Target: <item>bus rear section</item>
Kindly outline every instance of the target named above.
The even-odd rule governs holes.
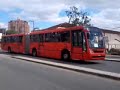
[[[24,39],[25,35],[23,34],[13,34],[11,35],[6,35],[2,36],[2,38],[1,49],[9,52],[20,53],[25,53],[25,40],[24,42],[25,38]]]

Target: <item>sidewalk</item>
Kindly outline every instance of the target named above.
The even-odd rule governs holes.
[[[113,61],[120,62],[120,55],[107,55],[106,58],[106,60],[111,61]]]
[[[120,55],[106,55],[106,57],[111,57],[116,58],[120,58]]]

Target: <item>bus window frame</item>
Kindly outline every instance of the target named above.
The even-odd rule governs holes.
[[[75,30],[71,31],[71,41],[72,47],[78,47],[82,48],[83,47],[82,43],[83,45],[83,37],[82,33],[83,35],[82,31],[80,30]],[[77,34],[77,43],[76,41],[77,45],[72,44],[74,43],[73,40],[74,36],[73,35],[75,31]],[[78,32],[81,32],[81,45],[80,44],[78,40]]]
[[[87,40],[88,36],[86,39],[86,33],[84,32],[82,32],[82,47],[83,51],[86,51],[87,53],[87,42],[88,38]]]
[[[70,39],[71,35],[70,37],[70,31],[59,31],[61,32],[57,32],[45,33],[44,37],[45,35],[45,42],[59,42],[66,43],[70,43]],[[63,39],[62,41],[63,37],[62,35],[66,33],[68,33],[68,38],[67,36],[68,41],[67,39],[66,41],[64,36],[64,41]],[[48,39],[48,40],[47,41],[47,39]]]

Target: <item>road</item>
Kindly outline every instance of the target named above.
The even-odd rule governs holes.
[[[37,57],[27,56],[29,55],[24,55],[20,54],[22,55],[18,54],[13,54],[3,53],[3,54],[7,54],[13,56],[22,56],[29,57],[33,58],[40,59],[44,60],[49,61],[60,63],[66,63],[66,64],[78,66],[83,67],[95,69],[106,71],[110,72],[119,73],[120,73],[120,62],[112,61],[106,61],[108,60],[102,61],[94,61],[86,63],[78,61],[70,61],[66,62],[68,61],[64,61],[53,59],[49,59]],[[113,57],[118,59],[118,55],[117,57],[113,56],[108,58],[112,58]],[[0,53],[2,54],[2,52]]]
[[[98,77],[93,75],[89,75],[72,71],[64,69],[54,67],[40,64],[30,62],[16,59],[10,57],[10,56],[6,54],[0,53],[0,89],[3,90],[120,90],[120,82],[118,81],[108,79],[100,77]]]

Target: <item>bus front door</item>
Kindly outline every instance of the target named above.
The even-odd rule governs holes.
[[[72,31],[72,40],[71,38],[72,42],[72,46],[71,53],[71,58],[75,60],[82,60],[83,58],[82,44],[82,33],[79,29],[79,32],[77,29],[76,31]]]

